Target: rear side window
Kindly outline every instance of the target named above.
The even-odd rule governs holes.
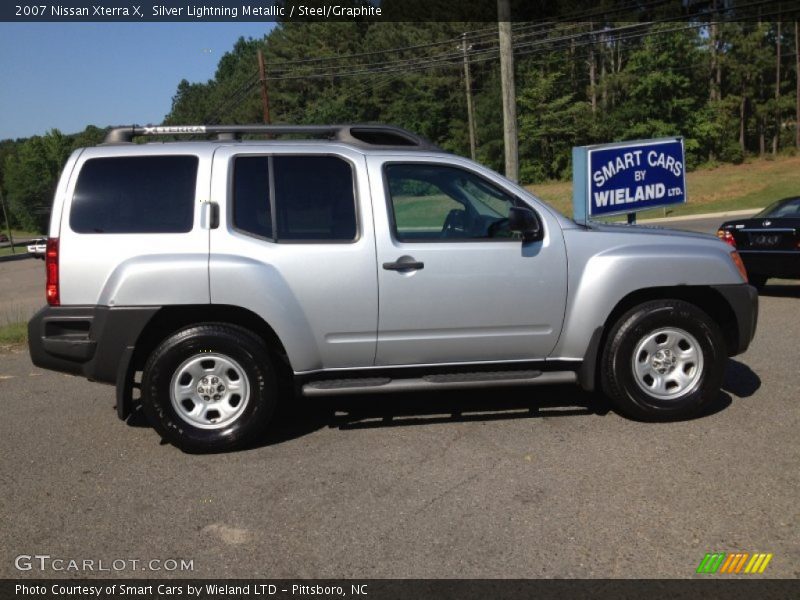
[[[233,222],[236,229],[280,242],[337,242],[354,241],[357,233],[353,171],[349,163],[335,156],[240,156],[235,159],[233,182]]]
[[[273,237],[270,203],[269,162],[268,157],[255,156],[237,157],[234,164],[234,202],[233,221],[236,228],[261,237],[269,238]]]
[[[171,155],[156,156],[117,157],[90,159],[85,162],[78,177],[70,215],[70,226],[76,233],[184,233],[192,230],[198,161],[196,156]]]
[[[338,158],[330,156],[274,156],[277,233],[278,241],[287,240],[349,241],[354,239],[356,234],[356,224],[352,169],[349,164]]]

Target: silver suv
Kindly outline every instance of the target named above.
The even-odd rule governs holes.
[[[36,365],[116,385],[118,414],[123,419],[139,404],[159,434],[186,451],[218,451],[248,443],[263,432],[277,404],[296,392],[309,396],[567,383],[605,391],[620,412],[637,419],[677,419],[695,414],[718,395],[727,356],[745,351],[755,332],[758,298],[735,251],[712,236],[624,226],[581,226],[559,214],[527,191],[477,163],[444,152],[409,131],[387,126],[312,126],[129,127],[112,130],[104,144],[75,151],[66,164],[55,195],[46,254],[46,306],[29,323],[30,353]],[[148,135],[218,135],[217,140],[134,144],[133,136]],[[267,134],[259,141],[237,139],[243,134]]]

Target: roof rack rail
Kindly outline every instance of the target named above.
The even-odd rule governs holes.
[[[360,124],[349,124],[345,125],[209,125],[129,126],[112,128],[105,137],[104,144],[130,143],[135,136],[181,135],[217,135],[220,140],[236,139],[244,134],[264,134],[273,136],[298,135],[309,137],[322,137],[364,147],[374,147],[392,148],[401,147],[434,150],[440,150],[432,142],[418,135],[399,127],[388,125]]]

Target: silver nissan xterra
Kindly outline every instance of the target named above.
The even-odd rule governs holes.
[[[476,163],[442,151],[409,131],[389,126],[345,125],[341,126],[232,126],[128,127],[111,130],[104,144],[75,151],[66,164],[55,194],[46,253],[46,306],[29,322],[29,350],[35,365],[117,385],[117,412],[123,420],[139,405],[160,435],[186,451],[220,451],[250,442],[263,432],[278,402],[296,392],[310,396],[566,383],[606,393],[620,412],[640,420],[678,419],[696,414],[718,395],[727,357],[746,351],[756,329],[757,295],[735,250],[712,236],[624,226],[577,225],[510,181]],[[216,140],[136,144],[136,135],[218,135]],[[238,139],[255,133],[269,138],[258,141]]]

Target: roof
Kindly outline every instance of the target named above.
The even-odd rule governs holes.
[[[218,140],[237,140],[243,135],[261,134],[272,137],[283,136],[299,136],[319,141],[328,140],[345,143],[359,148],[372,149],[415,150],[441,151],[442,150],[423,137],[399,127],[388,125],[362,124],[348,124],[346,125],[193,125],[171,126],[140,126],[136,125],[112,128],[106,136],[104,144],[116,144],[131,143],[135,136],[217,135]]]

